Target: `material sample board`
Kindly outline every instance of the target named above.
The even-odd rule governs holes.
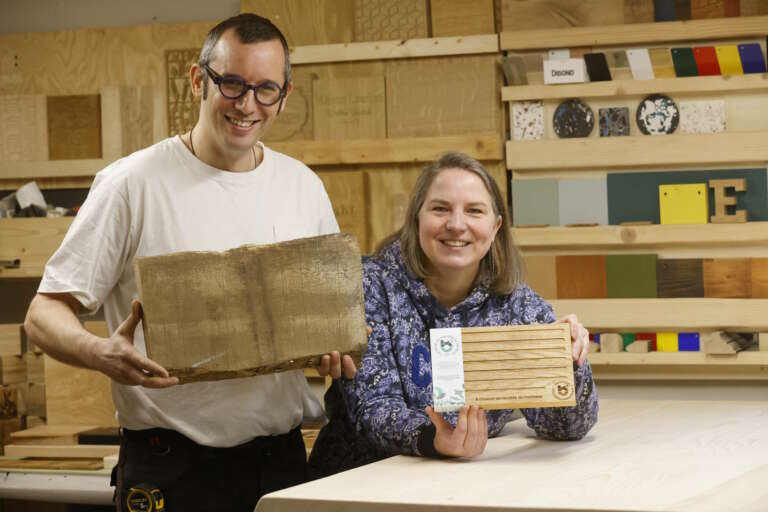
[[[703,260],[703,280],[705,297],[728,298],[750,298],[751,294],[750,260],[746,258],[717,258]]]
[[[356,240],[347,233],[301,239],[261,246],[244,246],[222,252],[185,252],[137,259],[134,263],[137,285],[144,309],[144,331],[148,356],[163,366],[182,382],[225,379],[318,366],[321,356],[334,350],[360,358],[366,346],[365,318],[363,305],[361,256]]]
[[[462,328],[463,362],[467,405],[478,405],[486,409],[500,409],[526,407],[562,407],[576,405],[569,325],[564,323],[554,324]]]
[[[557,179],[533,179],[531,180],[512,180],[512,187],[513,224],[517,226],[534,225],[548,225],[555,226],[560,224],[558,183]]]
[[[80,159],[100,159],[102,155],[101,120],[101,104],[99,95],[78,95],[74,96],[48,96],[47,101],[49,160]]]
[[[656,298],[657,294],[657,258],[655,254],[627,254],[623,255],[606,255],[607,298]]]
[[[702,260],[698,259],[659,259],[657,262],[657,297],[662,298],[689,297],[703,297],[704,293],[702,264]]]
[[[608,173],[607,178],[608,200],[608,211],[610,224],[633,221],[650,221],[655,224],[660,224],[658,190],[659,185],[668,184],[707,183],[711,180],[744,178],[746,182],[746,192],[738,194],[738,203],[737,208],[747,210],[749,221],[761,221],[768,220],[768,186],[765,169],[734,169],[730,170],[673,171],[665,172],[631,173]],[[714,193],[710,187],[708,194],[709,214],[714,215]]]
[[[579,224],[597,224],[604,225],[608,224],[607,184],[605,177],[591,179],[561,179],[558,183],[560,225]]]
[[[606,255],[588,255],[584,256],[570,255],[556,256],[557,284],[558,299],[577,298],[607,298]]]
[[[534,256],[524,256],[524,260],[526,269],[525,278],[525,282],[537,293],[544,299],[557,299],[556,263],[555,256],[545,255],[538,255]]]
[[[46,97],[42,95],[0,95],[0,161],[39,161],[48,159],[48,131]]]

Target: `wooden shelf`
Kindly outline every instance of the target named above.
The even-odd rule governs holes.
[[[500,37],[500,50],[533,50],[537,49],[624,45],[647,43],[660,44],[664,42],[754,38],[768,36],[768,16],[749,16],[751,17],[725,18],[667,22],[644,23],[590,27],[574,27],[558,29],[501,32]]]
[[[479,160],[503,160],[503,142],[499,134],[490,134],[413,138],[321,141],[302,141],[268,144],[272,149],[289,155],[300,160],[308,165],[421,162],[428,162],[447,151],[461,151]]]
[[[693,93],[768,89],[768,74],[764,73],[757,74],[669,78],[665,78],[650,80],[622,80],[555,85],[532,85],[510,86],[502,88],[502,101],[540,100],[549,99],[573,98],[609,97],[652,94],[653,93]]]
[[[673,298],[664,299],[559,299],[549,301],[559,319],[569,313],[575,313],[583,324],[592,331],[597,332],[609,331],[619,332],[668,331],[703,331],[722,330],[740,332],[768,332],[768,299]]]
[[[422,57],[444,56],[499,53],[499,39],[497,34],[456,37],[442,37],[339,44],[297,46],[291,49],[290,58],[292,65],[355,61],[377,60]]]
[[[626,168],[640,166],[733,164],[768,161],[768,132],[734,132],[711,134],[682,134],[595,138],[537,140],[523,141],[507,141],[507,167],[516,171],[554,169],[588,169],[612,167]]]
[[[680,352],[676,353],[654,352],[640,354],[634,353],[620,353],[614,354],[592,353],[588,357],[597,381],[604,380],[654,380],[658,379],[671,380],[768,380],[768,352],[745,351],[732,355],[718,355],[695,352]]]
[[[573,249],[587,247],[596,249],[623,248],[627,249],[645,247],[653,248],[682,247],[725,246],[768,244],[768,222],[750,222],[746,223],[683,225],[660,225],[623,226],[609,225],[589,227],[554,227],[532,228],[512,228],[516,243],[522,250]]]

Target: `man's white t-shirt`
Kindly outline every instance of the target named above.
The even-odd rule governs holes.
[[[208,166],[193,156],[177,136],[118,160],[97,174],[88,197],[59,248],[47,264],[39,292],[72,294],[91,312],[102,306],[110,333],[130,314],[130,303],[137,295],[132,259],[181,251],[220,251],[246,244],[259,244],[339,232],[330,202],[320,179],[303,163],[263,146],[263,160],[257,168],[248,172],[227,172]],[[303,413],[303,397],[310,392],[301,370],[261,376],[212,382],[191,383],[160,390],[112,383],[113,395],[120,424],[128,429],[165,428],[176,430],[200,444],[212,446],[235,446],[256,436],[281,434],[300,424]],[[135,331],[135,345],[140,352],[146,353],[141,324]]]

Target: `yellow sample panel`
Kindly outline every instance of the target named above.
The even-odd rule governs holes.
[[[744,74],[740,56],[736,45],[724,45],[722,46],[716,46],[716,53],[720,69],[722,75],[740,75]]]
[[[697,183],[695,184],[683,184],[659,185],[660,224],[706,224],[708,220],[708,191],[706,183]]]
[[[678,352],[678,332],[657,332],[657,352]]]

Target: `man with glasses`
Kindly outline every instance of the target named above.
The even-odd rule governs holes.
[[[193,93],[202,99],[199,120],[189,133],[168,139],[115,162],[97,174],[88,197],[61,246],[48,263],[38,293],[30,306],[25,325],[28,337],[50,355],[66,363],[101,371],[113,380],[113,397],[124,434],[115,476],[117,510],[146,510],[147,501],[162,500],[167,510],[251,510],[262,495],[306,480],[305,451],[299,427],[310,392],[302,371],[179,386],[164,368],[146,357],[142,329],[136,329],[141,318],[132,263],[134,258],[183,251],[219,251],[246,244],[258,244],[338,232],[338,226],[322,182],[302,163],[266,148],[260,141],[285,105],[292,88],[287,43],[277,28],[267,20],[252,14],[242,14],[219,23],[207,36],[198,61],[190,70]],[[102,305],[111,336],[104,340],[85,331],[75,315],[96,312]],[[324,357],[322,373],[338,377],[343,369],[338,353]],[[350,358],[343,357],[345,373],[355,371]]]

